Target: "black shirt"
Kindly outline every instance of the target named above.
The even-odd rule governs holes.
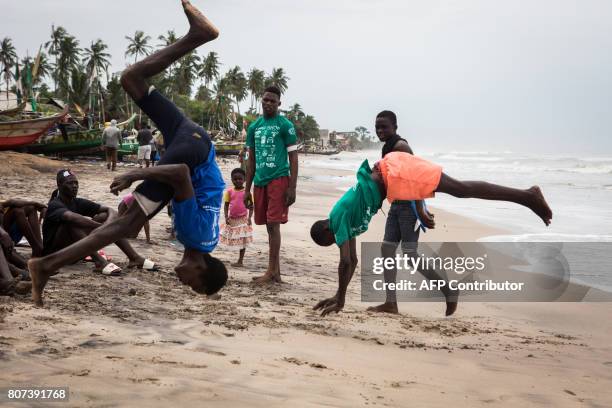
[[[149,145],[152,139],[152,134],[150,130],[148,129],[142,129],[138,132],[137,139],[138,141],[140,146],[145,146]]]
[[[62,217],[65,212],[69,211],[88,217],[92,217],[99,213],[101,205],[86,199],[76,197],[69,205],[67,205],[57,197],[49,201],[47,211],[42,228],[43,238],[43,248],[50,248],[53,244],[57,231],[62,223]]]

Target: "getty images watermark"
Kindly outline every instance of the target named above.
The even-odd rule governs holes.
[[[479,242],[407,243],[396,247],[392,243],[361,243],[362,302],[381,302],[386,300],[405,301],[443,300],[445,293],[459,294],[461,301],[488,301],[492,302],[509,301],[612,301],[612,294],[608,291],[612,286],[612,243],[574,242],[532,242],[528,243],[512,242]]]

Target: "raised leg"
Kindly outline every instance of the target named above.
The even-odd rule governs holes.
[[[146,79],[151,77],[163,71],[180,58],[207,42],[211,41],[217,38],[219,34],[218,29],[197,9],[188,1],[182,0],[182,5],[190,25],[188,33],[176,42],[160,50],[140,61],[130,66],[123,74],[121,78],[122,85],[126,91],[134,100],[138,101],[147,94],[148,90]]]
[[[546,225],[550,224],[552,217],[552,212],[545,199],[539,187],[535,186],[525,190],[517,189],[503,186],[481,181],[459,181],[443,173],[436,191],[449,194],[461,198],[476,198],[488,200],[492,200],[513,202],[524,206],[530,209],[540,217]]]

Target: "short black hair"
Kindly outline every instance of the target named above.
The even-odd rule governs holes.
[[[331,233],[329,226],[329,218],[324,220],[320,220],[315,222],[312,226],[310,232],[311,237],[315,243],[321,246],[328,246],[333,245],[334,241],[332,238],[331,242],[328,240],[326,240],[326,235],[328,238]]]
[[[203,254],[207,265],[206,270],[201,273],[200,278],[203,285],[200,291],[194,288],[196,292],[208,295],[212,295],[218,292],[223,287],[224,287],[228,279],[227,269],[221,260],[213,257],[209,254]]]
[[[232,176],[233,178],[234,174],[239,173],[246,177],[246,171],[241,168],[234,168],[231,172],[231,178]]]
[[[377,115],[377,118],[385,118],[389,119],[392,124],[392,125],[397,126],[397,118],[394,112],[388,110],[384,110]]]
[[[268,92],[276,94],[280,99],[281,96],[281,92],[280,88],[275,85],[272,85],[265,88],[264,92]]]

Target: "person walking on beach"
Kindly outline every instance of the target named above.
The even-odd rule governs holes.
[[[121,143],[121,132],[116,125],[118,124],[115,119],[111,120],[110,125],[105,128],[102,134],[102,145],[105,151],[106,160],[107,164],[107,169],[115,172],[117,160],[117,151]]]
[[[419,237],[421,229],[434,228],[435,224],[433,215],[426,208],[423,200],[395,200],[391,204],[386,221],[383,243],[381,247],[381,253],[384,258],[394,257],[400,242],[403,254],[412,257],[416,257]],[[382,159],[390,152],[402,152],[414,154],[407,141],[397,134],[397,117],[392,111],[384,110],[377,115],[375,125],[376,133],[380,141],[384,143],[382,150]],[[381,305],[370,307],[368,311],[398,314],[398,309],[395,291],[386,286],[386,301]],[[447,286],[443,286],[442,291],[446,299],[446,316],[450,316],[455,312],[457,305],[457,293],[450,290]],[[418,271],[429,280],[443,280],[435,270],[425,269],[421,267]],[[397,273],[396,267],[385,269],[384,276],[386,282],[395,282]],[[421,224],[415,229],[417,221]]]
[[[145,222],[153,217],[172,199],[177,238],[184,246],[183,257],[175,269],[180,281],[198,293],[212,295],[221,289],[227,281],[227,271],[223,263],[210,255],[217,245],[219,237],[219,215],[225,183],[215,160],[215,149],[207,132],[188,118],[169,100],[147,83],[147,79],[162,72],[175,62],[201,45],[217,38],[219,33],[215,26],[187,0],[182,0],[182,5],[190,26],[188,33],[177,41],[127,68],[122,74],[121,83],[124,89],[164,134],[166,151],[158,165],[152,168],[138,169],[116,176],[110,186],[110,191],[117,195],[137,181],[144,180],[133,193],[135,199],[124,214],[95,229],[91,234],[66,248],[43,258],[30,258],[28,265],[32,280],[32,298],[37,306],[43,306],[43,292],[50,276],[61,267],[76,261],[121,238],[131,236],[141,229]]]
[[[298,155],[296,143],[297,139],[294,125],[278,111],[281,104],[281,93],[278,87],[271,86],[265,89],[262,100],[263,116],[259,118],[249,126],[246,140],[247,154],[246,189],[244,198],[246,208],[254,208],[255,220],[256,225],[266,225],[269,242],[269,262],[267,270],[263,276],[254,278],[256,283],[281,283],[280,261],[279,257],[281,242],[280,224],[288,223],[288,209],[296,201],[296,190],[298,171]],[[251,188],[254,183],[254,195],[251,194]]]
[[[226,190],[223,200],[225,204],[224,209],[225,224],[222,228],[221,235],[221,243],[229,247],[235,248],[239,249],[239,260],[235,263],[230,265],[234,267],[242,267],[245,253],[247,247],[252,241],[252,221],[253,209],[247,209],[244,203],[245,190],[244,185],[246,175],[245,171],[240,168],[234,168],[231,173],[231,177],[234,187]]]
[[[153,137],[148,125],[141,126],[141,127],[137,135],[137,139],[139,146],[137,155],[137,159],[139,163],[139,167],[142,168],[143,166],[143,160],[148,168],[150,164],[151,154],[151,142]]]
[[[315,222],[311,228],[311,236],[314,242],[322,246],[329,246],[336,243],[340,250],[339,275],[339,285],[335,296],[321,301],[313,309],[322,311],[322,316],[342,310],[344,306],[346,291],[357,265],[356,237],[367,231],[370,220],[381,207],[385,196],[390,203],[399,200],[422,200],[433,197],[437,193],[445,193],[460,198],[478,198],[482,199],[513,202],[529,208],[548,226],[552,218],[552,212],[538,186],[523,190],[480,181],[463,181],[457,180],[442,172],[442,167],[405,152],[390,152],[371,169],[367,160],[363,162],[357,173],[357,185],[347,191],[333,207],[327,219]]]

